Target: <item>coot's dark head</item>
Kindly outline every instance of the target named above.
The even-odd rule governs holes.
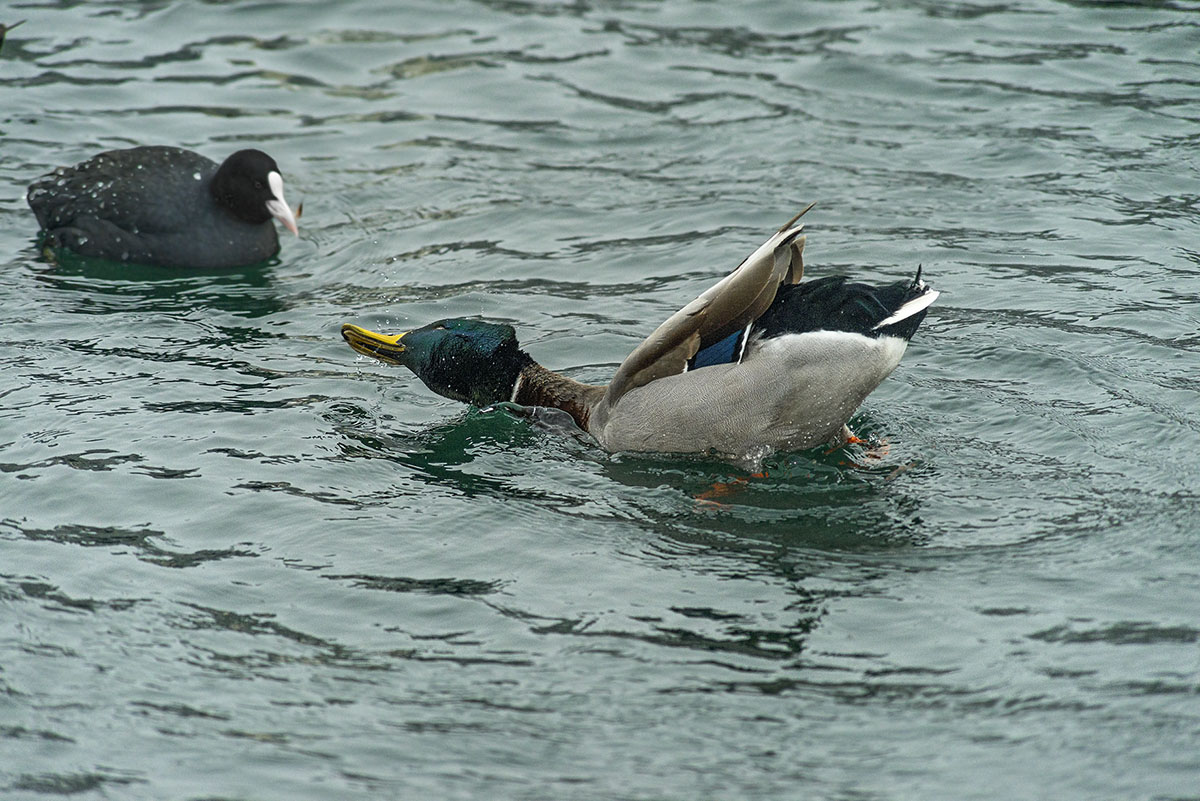
[[[219,204],[229,209],[239,219],[252,224],[261,224],[274,217],[293,233],[299,235],[294,214],[284,199],[282,177],[276,162],[264,152],[254,149],[246,149],[234,153],[221,164],[211,184],[211,193]]]

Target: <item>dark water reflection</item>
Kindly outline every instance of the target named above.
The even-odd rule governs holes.
[[[152,312],[175,313],[213,309],[248,318],[262,317],[284,310],[283,301],[276,289],[271,272],[277,262],[198,275],[195,271],[131,265],[94,259],[83,259],[66,252],[57,255],[55,263],[44,268],[35,278],[52,292],[57,308],[75,313],[107,315],[116,312]]]

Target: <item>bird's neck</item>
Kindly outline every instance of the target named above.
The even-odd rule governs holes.
[[[511,400],[520,405],[556,408],[568,413],[579,427],[586,431],[592,410],[604,395],[605,387],[580,383],[546,368],[535,362],[531,362],[520,371]]]

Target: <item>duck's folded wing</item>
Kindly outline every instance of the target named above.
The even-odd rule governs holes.
[[[802,253],[804,238],[799,236],[803,226],[797,222],[809,206],[768,239],[727,276],[666,320],[623,361],[607,388],[605,400],[610,408],[627,392],[662,377],[681,373],[694,353],[746,326],[765,312],[773,300],[781,284],[798,282],[803,272]]]

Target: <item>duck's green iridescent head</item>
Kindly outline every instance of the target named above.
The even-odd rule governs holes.
[[[342,336],[354,350],[384,362],[406,366],[433,391],[445,397],[483,407],[510,399],[520,371],[533,360],[519,348],[514,329],[508,325],[458,318],[442,320],[399,335],[383,335],[349,324],[342,325]]]

